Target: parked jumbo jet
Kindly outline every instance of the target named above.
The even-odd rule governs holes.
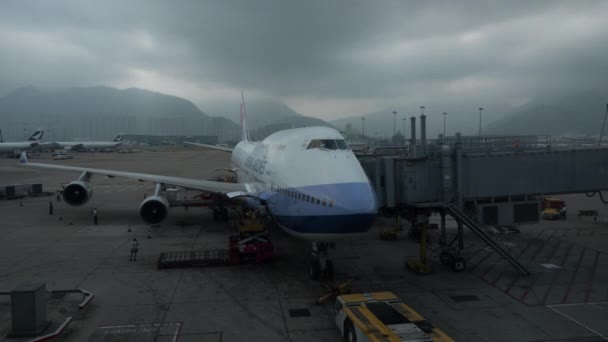
[[[194,144],[231,153],[232,171],[237,175],[237,183],[231,183],[139,173],[57,165],[27,163],[27,156],[23,153],[21,163],[32,167],[81,172],[81,176],[64,188],[63,197],[66,203],[77,206],[82,205],[91,198],[92,189],[89,183],[92,175],[102,175],[112,177],[123,177],[156,183],[155,194],[146,198],[140,205],[140,215],[147,223],[158,223],[168,215],[169,202],[161,194],[162,187],[169,185],[222,194],[251,204],[253,198],[259,205],[264,206],[281,228],[295,237],[312,241],[312,260],[310,268],[310,277],[315,280],[322,276],[332,277],[333,265],[328,256],[328,243],[338,239],[355,236],[369,230],[377,214],[377,207],[375,193],[364,171],[338,131],[327,127],[311,127],[285,130],[273,134],[259,142],[249,141],[244,105],[241,105],[241,140],[233,149],[210,145]]]
[[[0,142],[0,152],[13,152],[16,150],[29,150],[30,148],[38,146],[43,135],[44,131],[40,128],[38,128],[26,141],[22,142]]]
[[[80,142],[62,142],[46,143],[51,144],[57,145],[62,148],[68,150],[81,150],[111,148],[116,147],[122,144],[122,139],[123,139],[122,135],[118,135],[113,141],[102,141]]]

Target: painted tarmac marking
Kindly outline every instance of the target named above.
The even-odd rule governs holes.
[[[553,288],[555,286],[561,272],[555,272],[550,285],[547,289],[540,303],[541,304],[545,304],[547,299],[548,299],[549,294]],[[575,245],[571,244],[567,247],[567,249],[561,262],[560,265],[562,267],[564,266],[567,259],[570,253],[574,246]]]
[[[577,274],[585,254],[587,250],[588,249],[584,248],[577,262],[576,267],[575,267],[569,282],[565,293],[561,303],[563,304],[566,303],[572,289],[573,284],[576,278],[576,274]]]
[[[597,250],[596,253],[589,278],[587,284],[587,288],[585,292],[585,302],[588,302],[592,291],[593,283],[593,279],[594,279],[599,259],[601,253]]]
[[[540,239],[540,237],[544,232],[545,231],[541,231],[540,233],[533,238],[529,240],[528,244],[525,249],[522,250],[516,258],[516,259],[520,259],[525,253],[532,245],[532,240],[537,239],[539,239],[543,241],[540,245],[540,246],[534,254],[535,255],[539,253],[544,247],[547,241],[551,239],[555,233],[555,232],[549,236],[547,240],[543,239]],[[514,276],[512,281],[505,291],[504,289],[503,292],[508,293],[514,285],[519,279],[519,277],[518,276]],[[495,280],[490,283],[494,285],[501,279],[504,274],[504,271],[502,271]],[[531,259],[534,260],[534,258]]]
[[[182,326],[182,322],[176,322],[174,323],[169,323],[137,324],[122,325],[106,326],[99,326],[98,329],[104,330],[104,335],[119,335],[141,333],[153,333],[157,334],[160,328],[164,327],[175,326],[175,330],[171,336],[173,337],[172,341],[177,342],[179,338],[179,334]]]
[[[470,260],[480,252],[485,249],[482,248],[484,247],[479,247],[481,248],[478,248],[475,252],[471,254],[467,260],[467,261]],[[470,247],[474,246],[476,244],[472,244]]]
[[[556,235],[557,231],[554,230],[552,234],[549,236],[547,240],[545,240],[545,243],[541,244],[540,248],[535,252],[531,259],[532,261],[536,260],[536,259],[545,246],[549,245],[550,240]]]
[[[593,329],[579,321],[568,315],[559,311],[557,307],[565,306],[584,305],[588,305],[586,304],[563,304],[559,305],[549,305],[545,306],[547,307],[560,315],[577,324],[589,331],[605,340],[608,340],[608,337],[605,336]],[[592,303],[595,304],[604,304],[600,302],[596,303]]]
[[[555,245],[555,247],[547,257],[547,261],[550,261],[554,256],[557,251],[561,245],[562,241],[560,239]]]
[[[487,258],[494,254],[494,252],[493,251],[489,251],[487,255],[480,260],[477,264],[473,265],[473,266],[470,270],[472,271],[478,266],[484,262]],[[482,250],[484,250],[484,248],[479,249]]]

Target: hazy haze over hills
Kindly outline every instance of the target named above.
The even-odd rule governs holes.
[[[505,113],[504,117],[488,125],[485,131],[490,134],[542,134],[560,136],[574,136],[599,135],[608,102],[608,93],[596,91],[590,92],[567,93],[561,96],[541,97],[512,111]]]
[[[539,95],[523,104],[513,108],[505,106],[499,107],[484,107],[482,114],[482,134],[505,135],[550,135],[559,136],[564,135],[579,136],[599,134],[608,101],[608,94],[597,91],[566,93],[558,95],[552,94]],[[479,131],[479,111],[477,107],[455,103],[444,104],[439,100],[426,105],[425,112],[427,116],[427,137],[436,138],[438,134],[443,133],[443,111],[447,112],[446,125],[446,135],[453,135],[456,131],[466,135],[477,135]],[[365,132],[367,136],[391,137],[393,133],[393,118],[392,109],[387,109],[383,111],[357,116],[353,116],[331,121],[329,122],[342,130],[348,123],[359,133],[362,129],[361,117],[365,117]],[[397,109],[411,108],[408,114],[405,110],[398,110],[397,123],[396,127],[397,131],[403,131],[403,117],[407,118],[405,133],[406,137],[410,136],[410,117],[415,114],[417,121],[417,133],[419,138],[420,124],[420,109],[413,105],[407,106],[396,106]]]
[[[44,127],[48,132],[46,139],[63,140],[107,140],[120,133],[129,134],[202,135],[218,135],[222,141],[238,139],[240,123],[240,104],[215,104],[210,115],[202,111],[188,100],[178,97],[135,88],[121,90],[102,86],[79,88],[43,88],[27,87],[16,89],[0,99],[0,115],[3,119],[3,133],[8,140],[18,140],[24,136],[23,128],[30,131],[37,127]],[[299,127],[329,124],[319,119],[303,116],[278,101],[266,100],[255,100],[247,103],[247,111],[249,126],[253,136],[262,138],[278,130]],[[227,116],[210,116],[217,113]]]
[[[300,118],[299,123],[301,123],[304,116],[286,105],[282,102],[270,99],[258,99],[248,100],[246,97],[245,102],[248,121],[248,126],[252,129],[260,128],[270,124],[273,124],[279,121],[283,121],[289,118]],[[236,98],[234,102],[215,102],[211,101],[203,106],[209,113],[213,113],[213,115],[226,117],[236,123],[240,123],[240,98]]]
[[[22,139],[23,129],[30,131],[38,127],[48,130],[47,139],[63,140],[86,139],[84,140],[99,139],[108,140],[121,133],[130,134],[203,134],[204,123],[212,119],[187,100],[177,97],[135,88],[120,90],[108,87],[98,86],[82,88],[43,88],[27,87],[16,89],[0,99],[0,115],[3,119],[3,131],[8,139]]]
[[[313,126],[333,126],[320,119],[306,116],[295,111],[283,103],[279,101],[271,99],[255,99],[250,101],[245,98],[246,111],[249,129],[253,138],[261,139],[274,132],[284,129]],[[228,103],[211,102],[210,104],[205,106],[206,110],[215,115],[221,115],[231,120],[236,123],[240,124],[240,102]]]

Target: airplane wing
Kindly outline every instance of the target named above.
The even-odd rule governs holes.
[[[141,173],[89,168],[37,163],[29,163],[22,156],[21,165],[28,167],[51,169],[64,171],[81,172],[85,172],[94,175],[102,175],[110,177],[120,177],[169,185],[178,186],[191,189],[225,194],[237,192],[256,193],[253,184],[247,183],[234,183],[211,181],[188,178],[167,176]]]
[[[192,142],[188,142],[184,141],[185,144],[207,148],[225,152],[231,152],[234,150],[231,148],[205,144],[196,143]]]

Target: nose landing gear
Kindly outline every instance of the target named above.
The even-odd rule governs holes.
[[[334,268],[332,260],[329,259],[328,251],[329,243],[323,242],[312,242],[312,249],[310,267],[309,274],[311,280],[333,280],[334,274]]]

